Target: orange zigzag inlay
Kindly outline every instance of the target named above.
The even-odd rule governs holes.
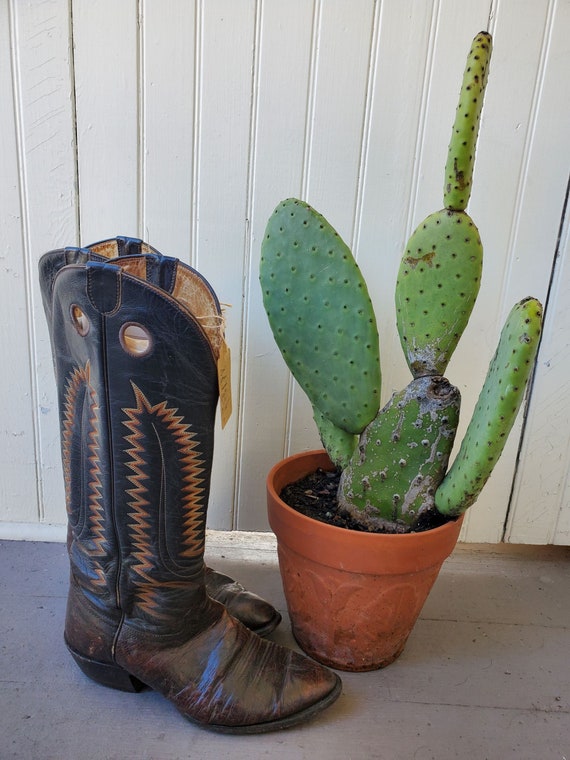
[[[153,558],[157,553],[156,536],[152,542],[147,485],[149,464],[145,458],[144,435],[142,431],[142,419],[144,415],[158,419],[175,442],[180,459],[182,478],[181,502],[180,506],[183,511],[183,527],[180,558],[197,556],[203,549],[203,481],[204,463],[198,450],[195,435],[177,412],[178,408],[169,408],[166,401],[152,405],[140,389],[132,382],[136,404],[134,408],[122,409],[128,418],[122,422],[131,432],[124,438],[131,446],[126,452],[131,459],[126,464],[132,472],[128,477],[133,486],[127,492],[132,499],[129,503],[131,523],[130,530],[135,549],[133,554],[137,561],[133,567],[137,573],[148,581],[153,581],[148,572],[153,568]],[[147,603],[152,606],[150,598]]]
[[[84,367],[76,367],[66,382],[62,432],[63,469],[67,512],[71,516],[74,510],[82,508],[80,504],[73,504],[73,491],[72,487],[73,467],[83,467],[83,457],[80,462],[74,462],[72,454],[74,430],[77,417],[82,411],[79,402],[81,391],[86,389],[88,396],[89,418],[89,429],[87,437],[87,461],[89,465],[87,512],[93,542],[95,549],[91,554],[96,557],[106,556],[106,539],[104,529],[104,513],[101,490],[100,447],[99,439],[100,435],[99,406],[95,390],[90,383],[90,365],[88,361]],[[95,567],[96,585],[106,585],[102,567]]]

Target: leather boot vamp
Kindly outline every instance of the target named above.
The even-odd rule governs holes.
[[[211,603],[221,608],[221,614],[218,620],[205,630],[189,639],[177,643],[170,637],[144,631],[126,623],[121,629],[115,652],[116,661],[139,679],[168,698],[185,717],[213,728],[227,729],[274,724],[305,710],[307,705],[318,705],[330,695],[331,700],[338,696],[339,684],[338,677],[300,654],[254,635],[216,603]]]

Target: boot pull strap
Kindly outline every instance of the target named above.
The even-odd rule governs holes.
[[[147,243],[140,239],[123,236],[116,237],[117,252],[117,256],[121,258],[128,257],[139,257],[143,256],[146,264],[146,280],[169,293],[171,293],[174,286],[178,261],[176,258],[163,255]]]
[[[146,280],[170,294],[172,293],[176,279],[178,264],[178,260],[172,257],[165,256],[155,257],[146,256]]]
[[[119,236],[116,238],[118,251],[118,256],[123,257],[121,256],[141,255],[143,242],[141,239],[123,236]]]
[[[108,259],[119,257],[132,256],[137,256],[141,254],[159,254],[152,246],[138,238],[123,236],[118,236],[115,238],[99,241],[88,246],[88,249],[93,253]]]
[[[88,249],[79,247],[67,246],[63,251],[63,257],[60,266],[76,264],[82,264],[89,260],[90,254]]]
[[[121,270],[118,266],[108,263],[90,261],[86,263],[87,277],[87,290],[89,299],[93,307],[100,313],[104,315],[109,315],[113,313],[120,307],[121,301]]]
[[[124,255],[110,260],[109,263],[119,266],[122,270],[159,288],[172,295],[172,293],[176,280],[177,271],[179,263],[177,259],[156,254],[137,254],[133,255]]]

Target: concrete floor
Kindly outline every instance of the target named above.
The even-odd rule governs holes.
[[[189,724],[160,696],[150,690],[133,696],[96,685],[83,676],[68,655],[61,638],[67,582],[67,560],[63,544],[2,541],[0,547],[0,760],[171,760],[182,758],[205,760],[276,758],[322,760],[450,760],[457,757],[472,760],[570,760],[570,548],[459,546],[444,567],[401,658],[385,670],[363,674],[342,674],[344,689],[337,703],[308,724],[278,733],[246,737],[221,736]],[[272,638],[293,647],[271,536],[213,534],[208,537],[208,561],[273,601],[284,613],[284,622]]]

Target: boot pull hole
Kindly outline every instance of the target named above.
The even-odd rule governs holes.
[[[70,309],[71,318],[73,325],[81,337],[86,336],[90,328],[90,323],[88,317],[78,305],[73,304]]]
[[[142,357],[148,354],[152,347],[152,339],[148,330],[143,326],[137,323],[126,323],[121,327],[119,337],[122,348],[130,355],[136,357]]]

